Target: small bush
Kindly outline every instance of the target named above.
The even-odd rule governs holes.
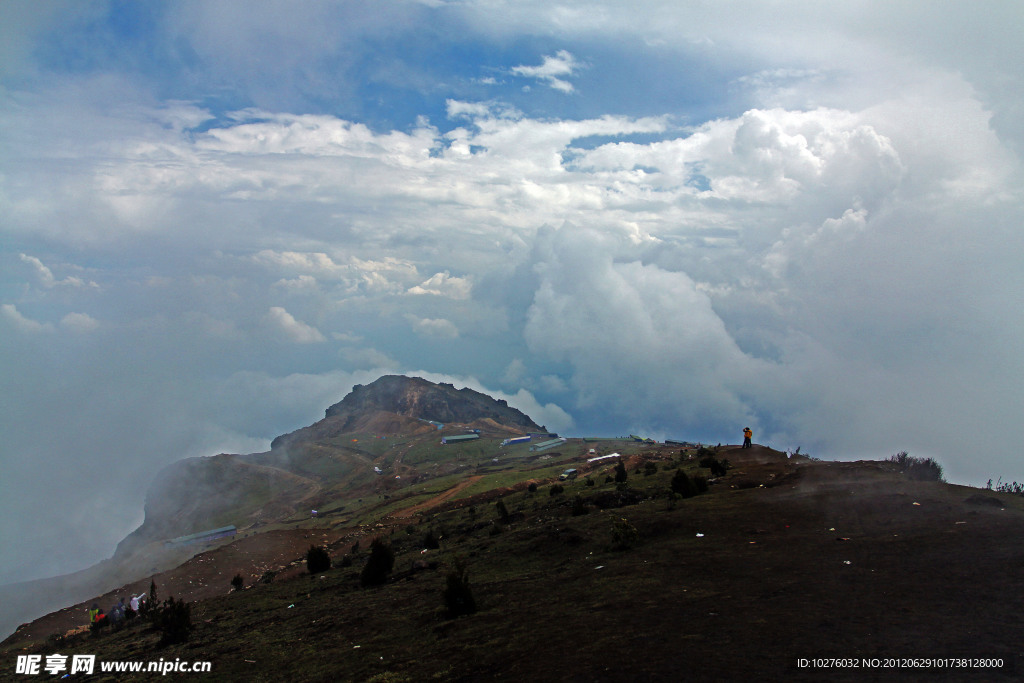
[[[467,570],[461,560],[456,560],[445,578],[446,582],[443,598],[448,618],[454,618],[475,613],[478,609],[470,587]]]
[[[694,483],[682,469],[678,469],[670,482],[671,490],[683,498],[689,498],[695,496],[698,492]]]
[[[605,483],[610,483],[614,482],[614,478],[610,475],[607,475],[605,479]]]
[[[637,530],[626,518],[618,518],[613,523],[611,531],[611,550],[627,550],[635,546],[639,537]]]
[[[615,468],[615,472],[614,481],[620,483],[627,481],[628,477],[628,474],[626,469],[624,463],[620,460]]]
[[[506,505],[503,500],[499,500],[496,504],[496,510],[499,516],[499,519],[503,525],[507,525],[510,519],[510,515]]]
[[[549,496],[554,496],[562,494],[564,491],[564,487],[559,484],[553,484],[549,491]]]
[[[170,644],[182,643],[186,641],[193,627],[191,620],[191,605],[183,600],[175,600],[172,596],[167,599],[159,609],[154,620],[157,629],[161,634],[160,643],[165,645]]]
[[[578,516],[588,514],[589,510],[581,495],[577,494],[573,499],[571,513],[574,516]]]
[[[707,492],[709,488],[708,484],[708,480],[704,477],[700,475],[696,475],[691,479],[696,489],[698,494]]]
[[[307,568],[310,574],[316,574],[329,570],[331,566],[331,560],[327,550],[322,547],[316,546],[311,546],[307,552],[306,557]]]
[[[429,549],[437,549],[441,546],[439,544],[439,540],[434,534],[433,530],[428,530],[424,536],[422,542],[423,547]]]
[[[391,546],[380,538],[375,538],[371,544],[369,557],[366,564],[360,574],[360,583],[364,586],[382,585],[387,582],[389,575],[393,568],[395,557]]]
[[[725,460],[720,461],[713,455],[707,455],[699,461],[700,466],[706,468],[710,469],[712,476],[717,477],[724,476],[731,465]]]
[[[907,451],[902,451],[888,458],[890,462],[895,463],[902,473],[909,478],[919,481],[943,481],[942,468],[933,458],[920,458],[908,455]]]
[[[269,584],[273,582],[277,572],[272,570],[267,570],[269,571],[264,572],[259,579],[259,583],[264,584]]]
[[[530,493],[534,493],[537,491],[538,487],[536,482],[531,482],[528,486],[528,490]]]
[[[647,461],[644,466],[644,475],[649,476],[657,473],[658,469],[657,463],[651,461]]]
[[[236,574],[231,581],[232,590],[236,591],[241,590],[244,586],[244,579],[240,574]]]
[[[350,554],[345,554],[340,561],[339,565],[344,568],[350,567],[352,564],[352,558]]]

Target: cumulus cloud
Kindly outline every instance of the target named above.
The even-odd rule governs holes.
[[[1024,477],[1001,441],[1024,388],[1019,359],[1024,209],[1020,194],[1024,140],[1018,2],[980,12],[969,3],[944,4],[941,11],[892,3],[849,3],[822,10],[741,2],[697,14],[673,2],[520,2],[502,5],[471,0],[444,6],[325,4],[288,12],[276,4],[183,3],[154,14],[134,42],[115,39],[122,27],[103,3],[59,11],[1,2],[0,175],[0,308],[6,385],[27,388],[0,413],[4,465],[17,489],[60,500],[50,522],[83,517],[78,485],[43,475],[61,470],[59,454],[75,452],[84,482],[92,471],[112,472],[137,498],[113,502],[119,522],[79,555],[104,552],[136,521],[150,470],[185,455],[264,447],[271,437],[317,419],[352,386],[389,369],[426,367],[446,378],[476,372],[475,389],[503,388],[502,397],[553,429],[621,433],[629,429],[715,442],[733,440],[747,423],[768,443],[828,457],[873,457],[898,449],[939,458],[953,480],[983,483],[989,476]],[[35,533],[16,513],[25,506],[5,499],[3,548],[23,547]],[[586,54],[587,97],[570,97],[583,72]],[[53,459],[33,472],[39,452]],[[54,410],[67,418],[52,430]]]
[[[91,281],[87,281],[75,276],[69,276],[58,280],[53,274],[50,268],[44,265],[41,260],[35,257],[24,254],[20,254],[20,259],[24,262],[32,266],[41,285],[46,288],[58,286],[98,288],[98,283]]]
[[[545,55],[541,65],[537,66],[520,65],[511,68],[510,72],[514,75],[536,79],[554,89],[568,94],[574,92],[574,86],[566,78],[576,75],[579,69],[586,65],[580,63],[568,50],[560,50],[554,55]]]
[[[470,298],[472,289],[470,279],[451,276],[447,270],[436,274],[424,282],[409,289],[407,293],[415,295],[434,295],[459,300],[465,300]]]
[[[0,312],[13,328],[21,333],[33,334],[45,332],[53,332],[54,326],[50,323],[42,323],[24,316],[14,304],[4,304],[0,306]]]
[[[449,320],[442,318],[422,318],[410,313],[405,316],[415,332],[419,335],[426,337],[432,337],[442,339],[454,339],[459,337],[459,331],[455,324]]]
[[[289,339],[294,342],[302,344],[317,343],[326,341],[324,335],[314,327],[297,320],[286,310],[282,307],[270,307],[267,317],[268,322],[275,327]]]
[[[99,328],[100,324],[96,319],[84,313],[69,313],[61,319],[61,327],[77,333],[88,333],[94,331]]]

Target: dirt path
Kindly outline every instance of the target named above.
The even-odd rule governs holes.
[[[385,518],[395,520],[409,518],[424,510],[435,507],[448,500],[469,486],[482,478],[482,475],[475,475],[468,478],[451,488],[435,497],[405,509],[390,514]]]

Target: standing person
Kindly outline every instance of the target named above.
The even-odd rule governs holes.
[[[744,440],[742,448],[752,448],[751,438],[752,440],[752,431],[749,427],[745,427],[743,431],[744,436]]]
[[[90,623],[95,623],[101,611],[96,603],[93,603],[92,607],[88,610],[89,618]]]

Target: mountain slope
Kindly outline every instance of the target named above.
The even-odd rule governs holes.
[[[316,495],[324,491],[336,497],[362,487],[375,487],[376,469],[395,462],[384,447],[397,445],[395,441],[380,445],[382,435],[403,435],[406,452],[417,444],[434,444],[439,432],[437,423],[474,426],[491,435],[517,434],[544,429],[519,410],[509,407],[506,402],[466,388],[457,391],[451,384],[436,384],[420,378],[390,375],[366,385],[357,385],[339,402],[326,409],[324,420],[274,439],[270,452],[245,455],[222,455],[187,459],[173,464],[159,474],[147,493],[145,522],[118,547],[124,553],[143,544],[231,524],[241,527],[285,520],[298,512],[299,506],[314,507],[324,500]]]
[[[249,572],[244,591],[226,594],[228,577],[237,570],[237,554],[223,547],[157,580],[163,595],[200,584],[219,583],[220,594],[192,605],[194,629],[188,644],[159,647],[159,634],[141,624],[95,637],[84,635],[53,644],[39,639],[24,652],[96,653],[99,660],[209,660],[221,680],[493,680],[497,677],[527,680],[675,681],[766,680],[890,680],[884,662],[940,657],[943,664],[914,664],[913,680],[1016,680],[1024,668],[1018,639],[1024,550],[1015,540],[1024,530],[1024,501],[1018,496],[907,478],[886,462],[828,463],[795,458],[762,447],[718,449],[734,466],[704,494],[679,501],[668,494],[677,467],[693,476],[708,472],[676,449],[648,446],[627,459],[628,482],[605,482],[611,462],[585,463],[590,444],[574,443],[555,466],[536,461],[522,462],[523,483],[537,476],[541,489],[488,490],[422,512],[415,527],[399,512],[396,527],[355,528],[327,544],[335,559],[350,558],[311,580],[298,565],[269,584],[253,582]],[[385,586],[362,588],[359,579],[369,533],[385,536],[397,554],[393,577]],[[447,567],[461,563],[468,570],[477,613],[447,620],[443,610]],[[557,494],[549,475],[572,463],[583,473]],[[799,661],[839,657],[851,664],[825,672]],[[441,549],[423,551],[427,532],[442,539]],[[9,642],[6,657],[29,644]],[[356,539],[364,549],[351,555]]]

